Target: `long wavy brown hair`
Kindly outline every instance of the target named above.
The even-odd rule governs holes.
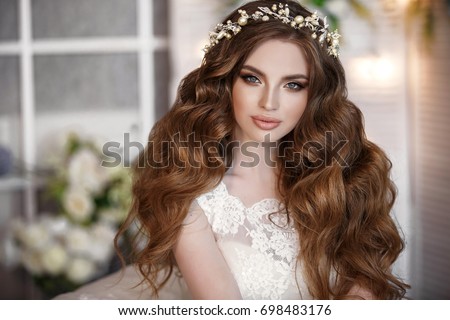
[[[251,22],[230,40],[224,38],[207,52],[200,67],[188,74],[181,82],[176,99],[170,111],[155,125],[150,133],[147,147],[134,162],[133,202],[128,218],[116,237],[116,244],[123,233],[136,222],[141,228],[135,244],[142,249],[133,252],[133,260],[156,296],[171,275],[176,264],[172,251],[177,241],[184,220],[193,201],[200,195],[214,188],[222,179],[231,161],[226,146],[232,139],[235,125],[232,109],[232,87],[244,62],[257,45],[270,39],[282,39],[297,44],[304,50],[309,67],[308,105],[297,126],[281,140],[290,144],[280,143],[278,166],[278,192],[287,212],[299,235],[300,249],[298,256],[310,294],[316,299],[352,298],[347,295],[354,285],[362,286],[379,299],[397,299],[403,297],[408,286],[392,273],[392,266],[405,245],[390,214],[396,195],[396,189],[390,178],[391,163],[381,148],[366,139],[361,111],[348,100],[344,70],[339,60],[327,54],[327,48],[311,37],[311,32],[305,28],[297,30],[274,19],[264,22]],[[279,0],[275,3],[289,3],[290,16],[310,16],[310,12],[294,1]],[[273,1],[253,1],[239,8],[252,14],[259,6],[272,7]],[[236,10],[223,20],[237,21],[240,16]],[[342,143],[337,153],[336,142]],[[146,240],[142,246],[142,234]]]

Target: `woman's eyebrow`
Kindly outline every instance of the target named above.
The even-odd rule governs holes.
[[[302,74],[291,74],[293,75],[288,75],[283,77],[283,80],[289,80],[302,79],[309,80],[309,79],[306,75]],[[255,73],[263,77],[266,77],[266,75],[260,70],[250,65],[245,65],[241,68],[244,69],[246,69]]]

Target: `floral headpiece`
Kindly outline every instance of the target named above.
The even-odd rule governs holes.
[[[289,24],[293,29],[308,28],[311,30],[313,39],[317,39],[322,46],[326,41],[328,54],[334,57],[339,57],[339,40],[340,36],[337,31],[329,32],[326,17],[323,20],[324,24],[322,27],[319,22],[319,17],[315,11],[311,16],[305,17],[300,15],[293,17],[289,15],[290,11],[288,5],[279,3],[278,7],[275,3],[271,9],[267,7],[258,7],[259,10],[250,15],[244,10],[238,10],[240,17],[237,22],[233,22],[229,19],[226,24],[218,24],[215,28],[214,32],[210,32],[209,38],[210,44],[205,46],[204,51],[206,52],[224,38],[230,39],[234,35],[240,32],[242,27],[246,25],[249,20],[260,21],[268,21],[271,17],[285,24]]]

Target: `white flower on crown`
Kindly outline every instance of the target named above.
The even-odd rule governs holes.
[[[248,24],[249,20],[258,21],[268,21],[272,19],[278,20],[285,24],[289,25],[295,29],[300,29],[305,27],[310,29],[312,38],[317,39],[321,45],[327,43],[327,53],[336,58],[339,56],[339,40],[340,36],[336,30],[332,32],[327,31],[329,26],[326,21],[326,16],[323,20],[323,26],[320,25],[320,19],[316,11],[312,15],[306,17],[299,15],[294,17],[290,15],[289,4],[273,4],[271,8],[265,7],[258,7],[258,10],[251,14],[248,13],[244,10],[237,10],[241,17],[235,22],[229,20],[224,24],[220,23],[215,27],[214,31],[210,32],[209,37],[210,43],[205,46],[203,50],[206,53],[222,39],[230,39],[235,35],[241,32],[242,28]]]
[[[91,279],[95,276],[96,272],[96,268],[95,264],[91,261],[84,258],[75,258],[71,260],[65,273],[66,273],[67,278],[75,283],[83,283]]]
[[[70,185],[80,187],[86,189],[86,190],[95,194],[101,191],[104,187],[109,178],[108,170],[104,167],[101,166],[101,162],[98,156],[94,152],[87,148],[83,148],[71,157],[68,166],[68,172]]]
[[[62,272],[65,268],[67,264],[68,260],[68,255],[65,249],[61,245],[57,244],[54,244],[46,250],[42,252],[41,256],[41,260],[42,266],[44,271],[52,275],[56,275]]]
[[[79,222],[83,222],[88,220],[92,216],[94,209],[94,204],[92,199],[88,193],[84,189],[80,188],[72,188],[67,189],[64,194],[63,199],[63,206],[68,214],[74,221]]]

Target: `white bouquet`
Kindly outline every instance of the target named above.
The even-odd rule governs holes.
[[[41,215],[38,219],[32,222],[26,222],[22,220],[13,221],[13,231],[19,254],[19,260],[23,266],[33,277],[46,294],[50,296],[66,291],[73,290],[78,286],[105,274],[108,270],[114,251],[113,241],[116,231],[115,227],[109,223],[97,222],[83,227],[72,222],[63,216]]]
[[[35,220],[31,221],[18,220],[13,222],[13,235],[20,264],[32,275],[36,282],[49,297],[66,291],[70,291],[108,272],[114,253],[113,239],[120,225],[124,220],[128,212],[131,195],[131,180],[128,169],[123,167],[109,168],[101,166],[103,155],[93,142],[80,139],[77,135],[70,134],[66,143],[64,154],[55,167],[55,175],[47,181],[49,199],[57,204],[58,211],[51,214],[39,214]]]

